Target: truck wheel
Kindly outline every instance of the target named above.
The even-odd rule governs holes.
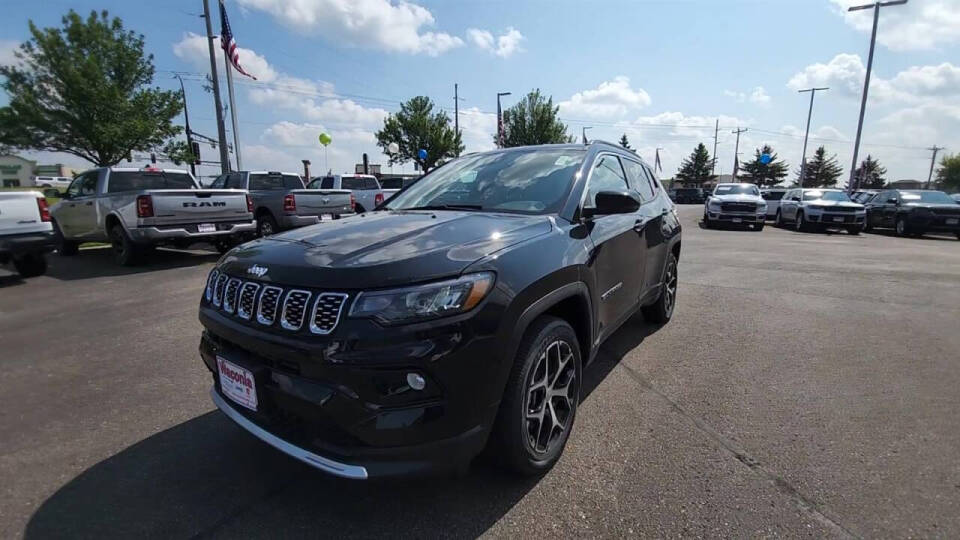
[[[559,459],[572,429],[580,396],[581,366],[580,350],[576,334],[567,321],[551,316],[543,316],[534,321],[525,333],[517,354],[502,400],[490,442],[493,452],[511,469],[523,475],[538,475],[547,472]]]
[[[847,228],[848,234],[853,235],[859,235],[862,229],[863,228],[856,226],[852,226],[854,227],[849,227]]]
[[[804,219],[803,212],[798,210],[796,214],[795,221],[795,228],[797,232],[806,232],[810,230]]]
[[[27,278],[42,275],[47,271],[47,264],[46,259],[43,253],[29,253],[13,258],[13,265],[21,277]]]
[[[275,219],[270,214],[264,213],[257,220],[257,232],[259,237],[263,237],[272,235],[278,233],[278,227]]]
[[[912,233],[907,224],[905,217],[901,216],[896,219],[895,229],[897,236],[905,237]]]
[[[70,241],[65,239],[58,223],[54,220],[53,225],[56,245],[58,254],[62,256],[74,256],[78,254],[79,246],[77,242]]]
[[[784,226],[784,224],[780,210],[778,209],[776,213],[774,222],[774,226],[779,228]]]
[[[655,324],[664,324],[670,321],[675,306],[678,286],[677,259],[673,252],[669,253],[665,262],[664,276],[664,280],[660,295],[656,302],[650,305],[641,308],[645,321]]]
[[[123,266],[136,266],[142,264],[143,260],[143,253],[133,241],[129,237],[123,228],[120,224],[115,224],[110,231],[110,238],[114,254],[114,258],[117,263]]]
[[[229,240],[217,239],[219,240],[214,241],[213,244],[215,248],[220,254],[224,254],[234,247],[235,243]]]
[[[712,227],[712,223],[709,218],[709,216],[706,210],[704,211],[703,220],[703,224],[705,228],[709,229]]]

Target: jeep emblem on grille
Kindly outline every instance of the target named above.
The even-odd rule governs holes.
[[[255,275],[258,277],[262,277],[268,272],[268,268],[260,266],[255,264],[247,269],[246,273]]]

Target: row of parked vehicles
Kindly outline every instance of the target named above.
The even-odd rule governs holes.
[[[755,185],[742,183],[722,183],[717,185],[704,204],[703,224],[708,228],[718,223],[733,223],[749,225],[755,230],[762,230],[767,220],[773,220],[776,226],[790,226],[799,231],[821,231],[829,229],[842,229],[853,235],[879,228],[893,229],[900,236],[921,236],[928,232],[951,233],[960,238],[960,200],[941,191],[896,189],[861,191],[851,194],[839,189],[811,188],[772,188],[761,190]]]
[[[211,244],[222,253],[246,240],[371,210],[397,190],[383,190],[375,176],[367,175],[330,175],[314,178],[306,185],[298,174],[270,171],[237,171],[221,175],[204,189],[188,171],[150,167],[140,168],[105,167],[84,171],[70,182],[58,203],[49,208],[43,195],[35,191],[0,192],[0,263],[13,262],[21,276],[41,275],[46,269],[44,254],[55,249],[63,256],[77,256],[80,244],[90,242],[109,242],[117,262],[127,266],[140,264],[156,246],[186,247],[199,243]]]

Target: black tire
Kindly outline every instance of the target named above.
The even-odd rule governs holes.
[[[848,227],[847,230],[848,234],[853,235],[859,235],[861,231],[861,227],[855,227],[857,226],[853,227]]]
[[[110,238],[114,255],[114,261],[123,266],[136,266],[144,263],[144,252],[129,237],[121,225],[117,223],[110,230]]]
[[[709,218],[709,214],[705,211],[703,217],[703,224],[706,229],[712,228],[713,225]]]
[[[798,210],[795,216],[794,222],[795,230],[798,232],[806,232],[810,230],[803,216],[803,211]]]
[[[550,316],[542,316],[534,321],[524,335],[505,389],[490,442],[494,454],[510,469],[523,475],[540,475],[550,470],[559,458],[572,430],[579,401],[582,364],[576,332],[565,320]],[[548,396],[559,384],[568,389],[565,396]],[[549,415],[550,425],[545,438],[543,428]],[[547,374],[558,373],[551,383]],[[535,417],[536,410],[531,411],[531,407],[540,411],[540,418]]]
[[[259,237],[269,236],[275,234],[279,231],[277,223],[273,216],[268,213],[263,213],[257,219],[257,233]]]
[[[56,247],[58,254],[62,256],[74,256],[78,254],[79,248],[79,243],[71,241],[65,239],[58,223],[54,220],[53,224]]]
[[[29,253],[13,258],[13,265],[22,278],[27,278],[42,275],[47,271],[47,263],[44,253]]]
[[[865,221],[864,225],[862,229],[863,232],[870,232],[873,230],[873,226],[870,222],[869,216],[867,216],[866,218],[865,216]]]
[[[896,235],[903,237],[909,236],[913,233],[907,223],[906,219],[903,215],[896,218],[895,227]]]
[[[675,306],[678,287],[677,259],[673,252],[669,252],[665,261],[664,272],[663,286],[661,293],[656,302],[641,308],[645,321],[654,324],[665,324],[671,320]]]
[[[765,226],[765,222],[761,222],[754,224],[753,229],[753,230],[758,232],[763,230]]]
[[[960,240],[960,231],[958,231],[955,233],[958,240]]]
[[[780,210],[778,209],[776,213],[774,222],[774,226],[779,228],[784,226],[784,224]]]
[[[230,240],[220,239],[213,242],[213,245],[219,254],[224,254],[234,247],[235,243]]]

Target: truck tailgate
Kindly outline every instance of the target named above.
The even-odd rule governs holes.
[[[147,192],[152,198],[154,213],[151,224],[197,223],[203,222],[238,221],[253,219],[247,205],[247,194],[244,190],[224,189],[199,189],[195,190],[151,190]]]
[[[296,204],[296,215],[311,216],[325,214],[339,215],[352,212],[350,201],[351,192],[347,190],[331,190],[302,189],[298,190],[292,190],[288,193],[294,195]]]
[[[24,192],[11,191],[7,192],[0,192],[0,235],[20,234],[52,230],[49,222],[42,222],[37,201],[40,194],[36,192]]]

